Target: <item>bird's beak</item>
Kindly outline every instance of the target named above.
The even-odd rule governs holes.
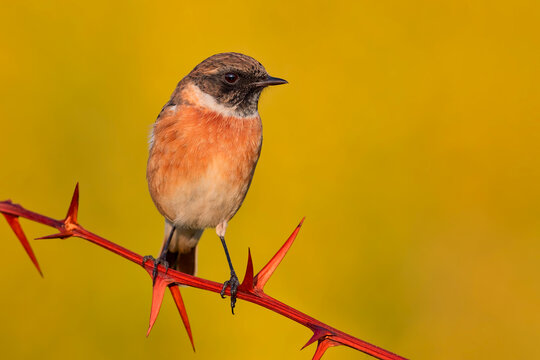
[[[287,84],[288,82],[285,80],[280,78],[269,76],[266,79],[258,82],[253,83],[254,86],[260,87],[264,87],[268,86],[275,85]]]

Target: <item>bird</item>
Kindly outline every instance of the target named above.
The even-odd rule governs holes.
[[[230,304],[233,315],[239,283],[225,240],[227,226],[242,204],[250,187],[256,166],[260,156],[262,143],[262,124],[258,109],[258,104],[261,93],[267,86],[286,84],[286,80],[269,75],[263,65],[252,57],[240,53],[228,52],[213,55],[201,62],[178,83],[169,100],[163,107],[151,130],[146,176],[151,197],[157,209],[165,219],[165,234],[159,257],[155,259],[150,256],[144,258],[154,260],[154,282],[159,264],[194,276],[197,270],[197,245],[205,229],[214,228],[221,241],[230,270],[230,278],[222,284],[221,298],[229,286],[231,298]]]

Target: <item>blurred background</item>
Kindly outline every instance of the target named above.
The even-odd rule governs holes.
[[[163,222],[148,194],[145,176],[149,129],[179,80],[203,59],[218,52],[235,51],[249,54],[263,63],[270,74],[288,79],[289,85],[265,90],[259,104],[264,126],[264,146],[251,191],[227,230],[229,247],[238,272],[243,274],[250,246],[256,271],[271,257],[305,214],[306,221],[297,241],[267,286],[268,293],[292,306],[353,335],[412,359],[507,359],[540,357],[537,338],[540,331],[540,239],[539,9],[538,1],[339,1],[205,2],[160,1],[2,1],[0,11],[0,196],[52,217],[63,218],[77,180],[81,189],[80,223],[90,230],[142,254],[157,254],[163,237]],[[152,285],[147,274],[135,265],[79,239],[31,242],[46,277],[41,279],[8,226],[2,221],[0,233],[2,295],[0,299],[2,357],[14,359],[176,358],[189,359],[311,359],[315,346],[298,351],[312,333],[299,325],[262,308],[239,300],[235,317],[230,315],[229,302],[216,294],[188,288],[182,289],[198,351],[193,354],[173,301],[167,296],[150,338],[146,338]],[[218,237],[209,229],[200,241],[199,276],[221,282],[228,279],[228,268]],[[324,359],[369,359],[366,355],[343,347],[329,349]],[[52,229],[21,220],[29,238],[50,234]]]

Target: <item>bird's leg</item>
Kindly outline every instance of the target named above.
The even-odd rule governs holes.
[[[158,265],[160,264],[165,267],[167,273],[169,265],[166,258],[171,240],[175,230],[175,226],[173,226],[167,239],[162,249],[158,258],[154,260],[153,256],[149,255],[143,257],[142,264],[146,263],[146,261],[151,260],[154,262],[153,275],[153,282],[155,285],[156,277],[157,279]]]
[[[219,238],[220,237],[227,259],[229,265],[230,271],[231,276],[229,280],[224,282],[221,292],[221,297],[224,298],[225,291],[227,287],[230,287],[231,301],[231,308],[233,316],[234,314],[234,309],[236,301],[237,289],[240,284],[231,261],[230,257],[225,240],[224,236],[220,234]]]

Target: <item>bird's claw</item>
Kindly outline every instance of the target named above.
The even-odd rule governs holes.
[[[168,262],[163,258],[159,257],[156,260],[152,255],[148,255],[143,257],[142,262],[143,267],[144,265],[147,261],[151,260],[154,264],[152,275],[153,283],[155,283],[157,276],[158,270],[158,266],[161,265],[165,268],[165,274],[167,273],[169,266]]]
[[[232,272],[231,275],[230,279],[224,282],[220,294],[222,298],[225,298],[225,292],[228,286],[229,288],[230,286],[231,304],[231,310],[233,315],[234,315],[234,311],[236,300],[237,293],[240,283],[238,279],[238,278],[234,272]]]

